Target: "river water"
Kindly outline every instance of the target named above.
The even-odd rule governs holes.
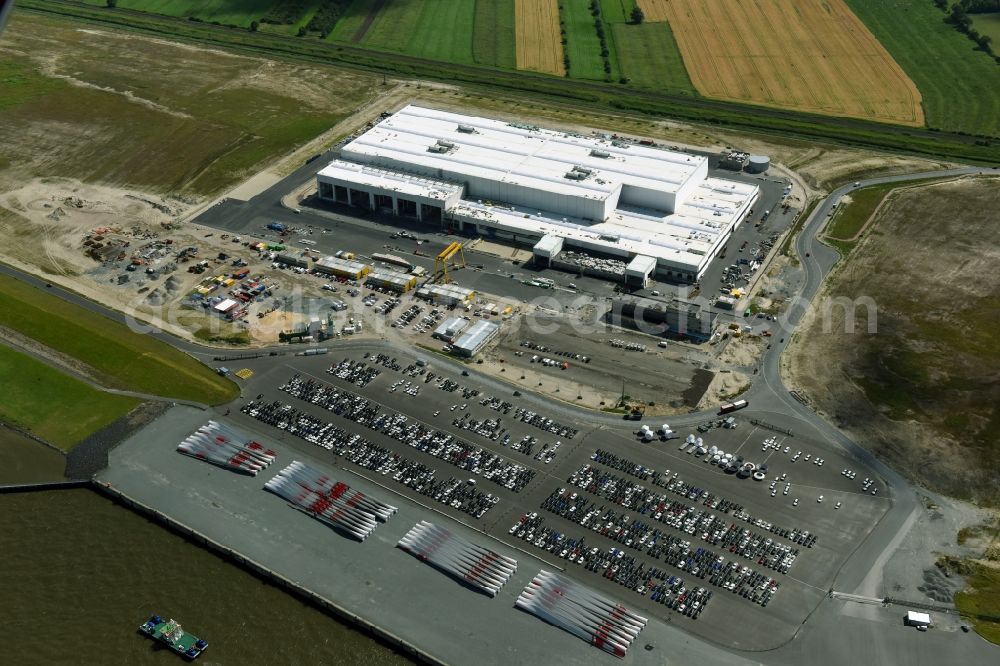
[[[193,633],[211,643],[197,664],[282,664],[310,666],[340,663],[379,666],[411,663],[403,656],[199,547],[88,489],[0,495],[0,643],[5,664],[182,664],[184,660],[135,631],[153,613],[172,617]]]

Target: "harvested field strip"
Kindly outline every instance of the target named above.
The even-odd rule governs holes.
[[[476,0],[473,33],[473,57],[476,64],[511,69],[516,68],[516,37],[515,32],[516,16],[514,0]]]
[[[628,78],[630,85],[673,92],[694,94],[695,90],[688,75],[669,24],[662,22],[636,25],[612,24],[615,49],[624,76]]]
[[[516,63],[518,69],[561,75],[565,75],[563,47],[561,43],[560,33],[558,0],[515,0],[516,34]]]
[[[721,0],[639,0],[649,20],[669,20],[689,74],[700,94],[717,99],[737,100],[830,115],[852,117],[917,126],[924,125],[921,97],[916,87],[890,55],[841,0],[830,0],[823,5],[772,0],[748,0],[737,3]]]
[[[66,451],[70,450],[87,436],[125,415],[142,401],[132,398],[102,392],[77,379],[63,373],[30,356],[12,350],[5,345],[0,345],[0,419],[23,428]]]

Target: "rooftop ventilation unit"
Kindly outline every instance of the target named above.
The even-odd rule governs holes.
[[[593,149],[589,152],[591,156],[604,159],[610,158],[610,153],[606,151],[597,149]]]
[[[441,139],[437,140],[437,145],[450,149],[454,148],[457,145],[453,142]]]
[[[461,133],[470,134],[475,134],[476,130],[473,126],[460,124],[457,127],[457,131]]]
[[[588,175],[575,169],[570,171],[565,174],[565,178],[578,181],[584,180]]]
[[[576,165],[578,166],[573,166],[573,170],[582,173],[586,176],[592,175],[593,170],[588,168]]]

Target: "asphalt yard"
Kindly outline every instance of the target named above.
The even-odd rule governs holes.
[[[770,649],[787,641],[829,590],[838,567],[888,508],[877,482],[863,489],[864,479],[873,475],[822,444],[758,428],[738,413],[738,428],[689,433],[703,438],[703,444],[768,467],[764,481],[738,477],[705,460],[713,455],[680,451],[689,431],[678,429],[679,438],[644,443],[634,433],[638,423],[596,427],[585,418],[540,412],[493,381],[431,366],[416,366],[414,357],[365,357],[360,351],[347,356],[267,357],[245,362],[253,373],[226,420],[269,443],[278,442],[278,470],[292,457],[310,459],[372,482],[358,487],[406,510],[375,534],[404,533],[418,519],[465,524],[481,541],[507,544],[502,552],[524,562],[503,597],[526,583],[532,568],[565,569],[573,578],[641,613],[742,651]],[[233,537],[242,524],[260,535],[274,529],[257,506],[281,501],[259,493],[265,474],[251,481],[173,453],[170,437],[160,439],[156,463],[144,462],[151,444],[138,437],[120,447],[103,477],[167,513],[197,497],[221,497],[236,487],[240,495],[217,502],[226,508],[198,516],[197,529]],[[373,550],[370,542],[337,546],[338,557],[358,558],[350,567],[369,566]],[[284,531],[304,517],[289,509],[279,520]],[[299,553],[305,547],[290,530],[285,545]],[[151,475],[155,495],[144,498],[143,474]],[[180,441],[197,424],[185,424],[170,436]],[[241,551],[255,542],[249,533],[232,546]],[[323,539],[348,541],[327,529]],[[187,509],[176,517],[191,525]]]

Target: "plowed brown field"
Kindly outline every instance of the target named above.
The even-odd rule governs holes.
[[[800,2],[777,0],[638,0],[648,21],[668,21],[677,40],[688,73],[698,91],[707,97],[747,102],[837,116],[853,117],[916,126],[925,124],[919,90],[881,44],[841,0]]]
[[[518,69],[535,71],[560,75],[565,75],[564,56],[560,33],[558,0],[515,0],[516,28],[516,61]]]

